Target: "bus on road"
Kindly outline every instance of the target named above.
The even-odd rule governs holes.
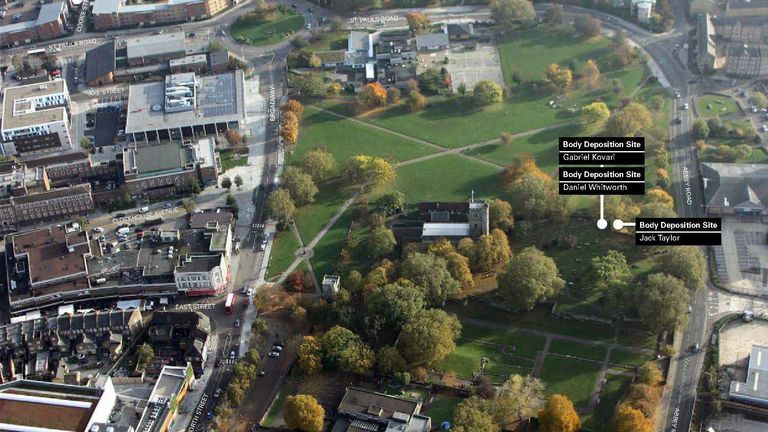
[[[39,49],[34,49],[27,51],[27,55],[39,55],[47,53],[45,48],[37,48]]]
[[[227,314],[231,314],[234,307],[235,301],[235,297],[233,293],[229,293],[226,298],[225,305],[225,311]]]

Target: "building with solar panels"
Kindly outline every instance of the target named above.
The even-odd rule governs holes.
[[[241,129],[247,121],[244,97],[244,73],[240,70],[227,73],[207,76],[198,76],[193,72],[168,75],[164,81],[135,84],[130,86],[128,100],[128,109],[125,132],[132,142],[158,143],[169,140],[196,139],[207,136],[223,134],[227,129]]]

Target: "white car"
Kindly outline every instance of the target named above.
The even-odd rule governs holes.
[[[139,211],[140,214],[148,213],[149,211],[149,207],[145,206],[140,208]]]
[[[270,357],[271,357],[275,358],[280,356],[280,352],[278,351],[270,351],[268,355]]]
[[[684,109],[682,110],[687,110],[689,109],[689,105],[688,103],[684,103],[682,107]]]
[[[105,230],[101,227],[95,227],[93,230],[94,232],[99,233],[103,233],[104,231]]]

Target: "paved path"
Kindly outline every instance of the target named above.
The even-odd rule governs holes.
[[[553,339],[550,335],[546,339],[544,349],[538,352],[537,353],[533,373],[533,377],[540,377],[543,367],[544,360],[548,353]]]
[[[606,351],[597,379],[594,385],[590,400],[585,410],[585,413],[589,414],[593,412],[598,404],[602,388],[605,382],[605,378],[608,368],[610,358],[614,347],[613,346],[609,346]]]

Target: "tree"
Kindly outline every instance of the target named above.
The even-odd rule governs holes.
[[[463,96],[466,94],[467,88],[465,83],[463,82],[459,84],[457,88],[457,92],[462,96]]]
[[[580,78],[581,82],[586,88],[593,89],[599,87],[600,83],[600,71],[596,62],[590,59],[583,66],[580,71]]]
[[[456,317],[438,309],[427,309],[417,315],[404,326],[398,338],[396,346],[403,357],[412,367],[421,366],[429,366],[440,361],[456,349],[455,340],[459,337],[461,330],[461,324]]]
[[[552,178],[540,169],[533,158],[529,157],[523,157],[518,159],[512,164],[506,168],[503,174],[503,183],[508,186],[524,177],[525,175],[530,174],[548,180]]]
[[[514,218],[512,212],[512,206],[506,201],[497,198],[491,200],[488,202],[489,208],[489,220],[491,228],[498,228],[504,231],[511,230],[514,226]]]
[[[604,128],[606,121],[610,118],[611,112],[604,102],[594,102],[581,108],[581,115],[580,120],[582,125],[589,131],[593,133],[600,131]]]
[[[445,259],[447,263],[448,269],[452,277],[460,283],[462,290],[469,290],[475,288],[475,283],[470,268],[470,259],[458,253],[450,242],[446,240],[442,240],[430,245],[428,249],[429,253],[441,257]]]
[[[391,104],[395,104],[399,102],[401,97],[401,93],[399,89],[396,87],[391,87],[387,89],[387,103]]]
[[[388,93],[381,83],[375,82],[366,84],[357,96],[357,102],[360,107],[364,109],[369,109],[386,105]]]
[[[710,128],[708,124],[704,119],[698,119],[693,122],[692,130],[695,138],[700,139],[707,139],[710,135]]]
[[[475,102],[480,105],[489,105],[495,103],[499,103],[503,101],[503,90],[499,84],[490,80],[482,80],[476,84],[473,90],[473,94]]]
[[[369,347],[364,344],[358,336],[348,329],[337,325],[333,327],[327,332],[320,337],[320,342],[323,364],[326,369],[338,369],[352,373],[361,374],[371,369],[373,365],[374,354]]]
[[[310,375],[316,373],[322,368],[321,349],[320,345],[314,336],[304,336],[298,350],[298,364],[301,371],[306,374]]]
[[[474,267],[478,270],[484,272],[495,271],[498,267],[506,265],[509,261],[512,255],[508,239],[505,233],[498,228],[494,228],[489,234],[481,236],[477,242],[474,254]]]
[[[346,160],[342,168],[342,171],[349,181],[356,183],[367,181],[374,187],[395,181],[396,173],[394,166],[382,158],[363,155],[358,155]]]
[[[492,0],[490,4],[491,15],[496,23],[507,28],[512,28],[518,24],[528,23],[534,20],[535,16],[535,12],[531,1],[527,0]]]
[[[228,129],[224,134],[227,141],[231,146],[236,147],[241,145],[243,140],[243,136],[239,131],[232,129]]]
[[[423,93],[430,94],[439,94],[447,88],[446,73],[444,73],[440,70],[435,68],[430,68],[419,74],[418,79],[419,87]]]
[[[415,112],[420,111],[426,108],[428,102],[427,98],[417,91],[413,91],[408,94],[406,104],[411,112]]]
[[[295,144],[298,138],[299,134],[299,126],[298,117],[294,113],[289,111],[283,114],[281,120],[280,135],[282,139],[290,145]]]
[[[392,346],[384,346],[378,351],[376,358],[376,363],[378,371],[382,374],[391,376],[397,373],[405,371],[407,368],[407,364],[396,348]]]
[[[599,20],[586,15],[578,15],[574,20],[574,28],[582,37],[586,38],[590,38],[595,37],[599,35],[601,31],[601,24]]]
[[[384,226],[379,226],[372,230],[366,241],[368,253],[375,259],[377,259],[390,254],[393,252],[396,245],[396,241],[394,235],[391,230]]]
[[[752,93],[749,100],[752,105],[759,109],[764,108],[768,108],[768,97],[763,93],[757,91]]]
[[[154,350],[149,344],[145,343],[137,348],[136,355],[136,371],[144,371],[151,364],[154,357]]]
[[[236,175],[234,181],[235,184],[238,189],[243,185],[243,179],[240,175]]]
[[[514,429],[514,424],[518,421],[526,421],[535,416],[543,406],[545,398],[545,384],[538,378],[528,375],[524,376],[517,374],[513,374],[501,388],[501,394],[495,402],[494,413],[494,417],[496,421],[503,429],[508,430]]]
[[[618,407],[613,420],[614,424],[613,430],[616,432],[652,432],[652,423],[650,419],[646,418],[642,412],[624,403]]]
[[[649,203],[644,203],[640,208],[639,216],[649,218],[671,218],[676,217],[675,211],[670,207],[657,202],[653,202]]]
[[[412,12],[405,15],[409,27],[413,32],[418,34],[427,33],[432,26],[432,24],[428,17],[424,14],[419,12]]]
[[[406,197],[402,192],[396,191],[389,191],[380,196],[376,203],[376,210],[387,216],[393,215],[401,212],[405,209],[406,203]]]
[[[221,181],[221,186],[229,191],[233,185],[231,180],[229,177],[225,176],[224,176]]]
[[[578,415],[574,408],[573,404],[568,397],[560,394],[553,394],[547,401],[544,407],[538,414],[538,420],[541,432],[575,432],[581,428],[581,423]]]
[[[272,193],[269,197],[268,202],[268,210],[271,217],[282,222],[286,222],[291,219],[295,211],[295,206],[290,194],[286,189],[280,188]]]
[[[314,202],[315,196],[319,191],[311,176],[303,171],[299,168],[292,166],[288,166],[284,172],[282,178],[285,189],[289,191],[291,197],[295,202],[299,206]]]
[[[326,92],[329,95],[336,95],[340,94],[343,89],[342,85],[338,82],[333,82],[328,85]]]
[[[652,121],[651,114],[644,105],[635,102],[631,102],[621,110],[614,112],[612,116],[609,120],[607,129],[610,136],[624,136],[629,137],[637,135],[637,133],[651,125]]]
[[[301,117],[304,111],[303,105],[298,101],[294,99],[290,99],[280,107],[282,113],[290,112],[294,113],[297,117]]]
[[[695,291],[703,287],[707,273],[707,267],[706,260],[699,248],[691,246],[668,247],[665,253],[657,257],[655,271],[668,274],[682,280],[686,287],[691,291]]]
[[[658,363],[651,361],[644,363],[639,369],[637,377],[639,382],[653,387],[659,385],[663,379],[663,375],[660,367]]]
[[[609,250],[606,255],[594,257],[591,262],[591,268],[589,274],[587,286],[589,291],[604,296],[615,291],[625,291],[632,279],[632,274],[631,269],[623,253],[615,250]]]
[[[440,257],[431,254],[415,253],[411,253],[402,264],[401,274],[404,278],[409,280],[422,289],[427,303],[432,306],[442,306],[446,300],[460,291],[460,286],[457,280],[455,280],[449,271],[446,260]]]
[[[683,281],[667,274],[655,273],[650,275],[645,283],[640,285],[636,291],[636,304],[640,317],[645,325],[652,331],[657,332],[664,330],[671,330],[684,324],[687,320],[687,308],[690,298],[690,294]]]
[[[545,69],[545,78],[561,93],[566,93],[570,88],[573,81],[572,71],[566,67],[563,67],[556,63],[552,63]]]
[[[500,431],[499,425],[495,423],[492,413],[492,409],[490,401],[484,400],[474,396],[460,402],[455,408],[453,414],[453,426],[451,430],[459,432],[496,432]]]
[[[656,187],[647,191],[646,194],[645,201],[650,203],[656,202],[668,207],[672,207],[674,203],[674,200],[670,194],[664,190],[658,187]]]
[[[314,397],[307,395],[299,394],[294,396],[288,396],[285,401],[284,408],[284,420],[288,428],[305,432],[322,432],[323,428],[325,412],[323,408]]]
[[[508,189],[511,197],[513,207],[519,212],[524,215],[526,219],[542,219],[547,215],[556,199],[556,190],[553,180],[547,176],[542,177],[534,173],[524,175],[520,178],[512,183]]]
[[[306,153],[302,161],[302,166],[305,172],[309,174],[316,183],[322,182],[331,176],[334,172],[336,168],[336,162],[333,154],[321,148],[313,148]]]
[[[303,97],[318,97],[323,95],[326,90],[324,74],[313,72],[307,74],[299,75],[291,77],[291,84],[296,92],[298,94]]]
[[[413,319],[425,307],[424,293],[420,288],[411,283],[394,283],[375,288],[366,299],[366,308],[365,318],[370,335],[374,338],[390,342],[389,337],[393,340],[405,324]]]
[[[561,291],[565,283],[558,275],[558,270],[556,262],[535,247],[531,246],[522,250],[510,260],[506,268],[499,276],[498,289],[504,301],[513,308],[521,310],[532,310],[536,302],[552,298]]]

